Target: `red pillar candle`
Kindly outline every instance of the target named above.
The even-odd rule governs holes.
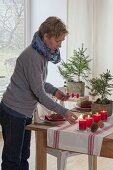
[[[91,127],[91,126],[93,122],[93,118],[92,117],[91,118],[89,114],[88,117],[84,118],[86,119],[86,125],[87,127]]]
[[[81,118],[79,120],[79,130],[86,130],[86,120],[85,118],[84,120],[82,115]]]
[[[97,111],[97,113],[93,115],[94,122],[97,123],[101,120],[101,113],[100,115]]]
[[[100,111],[101,117],[102,120],[107,121],[108,116],[108,112],[103,110],[104,111]]]

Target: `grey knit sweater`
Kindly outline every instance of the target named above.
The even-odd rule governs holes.
[[[51,85],[50,83],[46,83],[47,71],[48,62],[46,58],[41,55],[30,45],[23,51],[17,59],[15,69],[10,82],[9,86],[8,86],[6,91],[3,96],[2,100],[5,105],[12,109],[29,117],[31,117],[33,113],[34,110],[39,102],[50,110],[51,110],[60,114],[64,115],[67,110],[67,109],[55,102],[50,98],[48,97],[47,93],[53,94],[55,92],[56,88]]]

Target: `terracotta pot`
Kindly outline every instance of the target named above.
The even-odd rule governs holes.
[[[84,96],[85,87],[85,83],[83,82],[67,82],[67,92],[70,93],[78,93],[81,95],[79,96]]]
[[[108,112],[108,116],[111,116],[112,114],[112,100],[110,104],[105,104],[107,105],[94,103],[91,105],[92,114],[99,112],[103,110],[107,111]]]

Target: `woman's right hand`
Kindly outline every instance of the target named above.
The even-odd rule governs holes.
[[[71,124],[74,124],[78,121],[75,121],[79,118],[72,112],[73,111],[67,110],[65,114],[65,117],[67,121]]]

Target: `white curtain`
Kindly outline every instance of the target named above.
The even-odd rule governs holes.
[[[80,47],[82,42],[86,46],[88,50],[87,51],[91,58],[93,58],[92,72],[93,76],[97,76],[101,73],[107,71],[105,70],[110,69],[110,70],[113,75],[113,63],[112,65],[113,57],[113,7],[113,0],[68,0],[68,28],[70,33],[68,37],[68,50],[67,57],[69,57],[72,55],[73,49],[76,49]]]
[[[108,69],[110,70],[112,75],[113,75],[113,0],[68,0],[68,28],[70,33],[68,37],[68,46],[67,44],[68,49],[67,54],[67,58],[71,56],[73,52],[73,49],[76,49],[80,47],[83,42],[86,48],[87,46],[87,52],[88,54],[93,60],[91,67],[92,69],[92,76],[95,77],[104,72]]]
[[[99,76],[97,75],[103,72],[106,72],[107,69],[109,69],[113,75],[113,0],[94,0],[94,36],[94,72],[94,76]]]
[[[73,50],[81,47],[82,43],[84,43],[84,47],[87,47],[88,54],[90,53],[92,58],[92,41],[93,37],[92,30],[93,24],[92,15],[93,11],[92,0],[68,0],[68,28],[69,32],[68,39],[68,45],[67,58],[68,58],[73,54]]]

